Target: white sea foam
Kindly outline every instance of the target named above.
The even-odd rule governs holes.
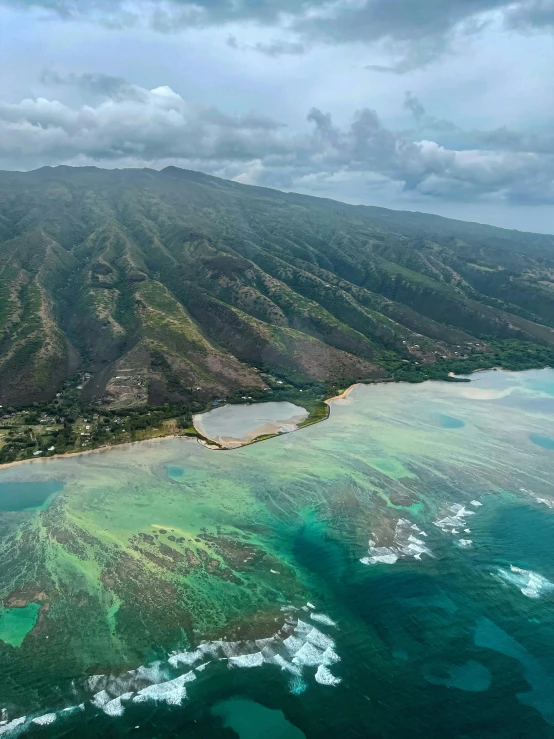
[[[157,661],[147,666],[141,666],[134,671],[134,674],[138,680],[143,680],[147,682],[156,683],[167,680],[167,667],[161,661]]]
[[[258,667],[264,664],[265,660],[263,655],[260,651],[256,653],[237,656],[229,658],[229,667],[240,667],[247,668]]]
[[[425,545],[424,541],[411,532],[415,531],[422,536],[428,535],[415,524],[413,524],[407,519],[399,519],[396,525],[393,543],[389,547],[381,546],[377,546],[374,540],[370,539],[368,543],[368,556],[361,558],[360,562],[365,565],[384,564],[393,564],[400,558],[412,558],[420,560],[423,554],[432,557],[434,556],[429,548]]]
[[[293,655],[302,647],[306,640],[294,635],[291,635],[284,639],[282,643],[287,650],[289,652]]]
[[[540,504],[545,505],[552,510],[554,507],[554,500],[547,498],[542,497],[531,491],[528,491],[522,488],[519,491],[528,493],[536,502]]]
[[[172,653],[167,661],[158,661],[127,672],[119,676],[95,675],[84,681],[83,687],[89,696],[88,703],[111,717],[124,715],[126,702],[140,703],[157,702],[175,706],[181,705],[187,697],[187,684],[196,679],[196,673],[202,671],[213,661],[227,661],[229,668],[252,668],[264,665],[273,665],[289,675],[289,690],[298,695],[308,687],[303,675],[308,671],[321,683],[332,686],[341,682],[327,668],[340,661],[334,640],[312,624],[288,614],[281,629],[274,636],[254,641],[240,641],[234,642],[221,640],[201,643],[195,650]],[[37,725],[46,725],[71,712],[85,709],[86,702],[33,718],[22,717],[0,725],[0,735],[14,734],[18,735],[33,723]],[[337,625],[326,614],[310,613],[311,618],[326,627]],[[173,677],[184,666],[187,670],[184,674]]]
[[[483,505],[480,501],[474,500],[473,499],[470,503],[471,505],[475,507],[479,507]]]
[[[434,521],[434,525],[443,531],[448,533],[457,534],[457,529],[461,529],[466,528],[466,519],[468,516],[475,515],[475,512],[466,508],[461,504],[456,503],[449,506],[445,511],[447,515]],[[470,505],[481,504],[477,501],[472,501]]]
[[[310,616],[313,620],[327,626],[334,627],[338,624],[334,621],[325,614],[316,613],[312,612]]]
[[[32,723],[37,725],[44,726],[52,724],[57,720],[57,713],[48,713],[41,716],[37,717],[32,720]]]
[[[323,657],[323,665],[329,665],[335,663],[341,660],[340,656],[330,647],[325,650]]]
[[[296,623],[296,628],[295,626],[294,632],[297,636],[301,638],[305,637],[313,631],[314,627],[310,624],[300,619],[298,619]]]
[[[472,546],[473,542],[471,539],[460,539],[457,541],[457,545],[463,548],[468,548]]]
[[[316,670],[315,678],[317,682],[323,685],[327,685],[334,686],[338,685],[341,681],[341,679],[334,676],[326,666],[320,665],[317,671]]]
[[[326,635],[314,627],[307,636],[307,641],[312,644],[323,650],[334,647],[334,642],[332,638]]]
[[[307,642],[298,650],[292,660],[294,664],[310,667],[308,666],[320,666],[323,661],[324,650],[320,649],[316,646]]]
[[[27,719],[25,716],[14,719],[1,727],[0,728],[0,735],[8,734],[12,732],[19,727],[26,723]]]
[[[92,704],[99,708],[103,708],[106,704],[110,702],[111,697],[106,690],[102,690],[94,695],[91,700]]]
[[[150,701],[164,703],[168,705],[180,706],[186,697],[186,689],[185,684],[197,678],[192,671],[172,680],[149,686],[139,691],[132,699],[135,703],[147,702]]]
[[[360,559],[360,562],[365,565],[371,565],[380,563],[385,564],[394,564],[400,558],[391,549],[383,547],[370,547],[369,550],[371,555]]]
[[[278,654],[273,658],[273,663],[280,667],[281,670],[289,672],[299,677],[302,675],[302,666],[293,663],[287,660],[283,657]]]
[[[519,568],[511,564],[509,571],[499,567],[497,571],[497,576],[503,580],[519,588],[521,593],[527,597],[535,599],[539,598],[544,594],[554,591],[554,583],[537,573]]]
[[[113,699],[104,705],[102,709],[107,716],[115,717],[123,715],[125,709],[122,704],[122,700],[128,700],[132,698],[134,693],[129,692],[121,695]]]
[[[202,659],[205,653],[200,649],[193,650],[195,651],[175,653],[169,657],[168,662],[173,668],[177,668],[182,665],[191,666],[196,662]]]

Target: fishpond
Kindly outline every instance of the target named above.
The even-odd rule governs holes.
[[[232,448],[244,445],[261,436],[272,435],[291,432],[298,429],[298,424],[307,419],[309,415],[308,411],[301,407],[288,402],[268,402],[264,403],[240,405],[226,405],[203,414],[194,415],[194,426],[202,435],[226,448]]]
[[[514,373],[495,371],[475,374],[466,382],[358,386],[346,397],[332,402],[328,421],[229,451],[210,450],[194,440],[178,439],[145,442],[83,455],[28,463],[0,469],[0,736],[313,738],[544,739],[554,736],[554,370]],[[264,419],[297,424],[295,412],[268,414],[262,406],[251,406],[257,415],[229,424],[222,409],[204,422],[206,435],[231,441],[256,432]]]

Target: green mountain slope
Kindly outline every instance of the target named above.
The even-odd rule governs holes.
[[[199,387],[211,395],[265,386],[266,372],[294,383],[378,379],[404,367],[421,366],[491,350],[491,342],[518,340],[525,347],[554,347],[554,237],[510,231],[421,214],[390,211],[247,186],[171,167],[162,171],[56,167],[26,173],[0,172],[0,402],[4,405],[23,405],[51,398],[78,368],[93,375],[83,389],[84,398],[114,406],[180,401]]]

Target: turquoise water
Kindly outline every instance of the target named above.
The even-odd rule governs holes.
[[[439,413],[438,415],[442,428],[449,429],[455,429],[462,428],[466,425],[463,420],[448,415]]]
[[[544,435],[536,434],[530,434],[529,439],[535,444],[545,449],[554,450],[554,437]]]
[[[65,484],[64,493],[23,521],[6,512],[0,521],[10,533],[0,543],[0,595],[9,609],[35,603],[40,611],[18,648],[0,643],[0,707],[6,707],[10,721],[28,717],[12,731],[44,736],[242,737],[342,737],[454,739],[554,738],[554,454],[530,437],[552,437],[554,410],[548,402],[554,371],[479,374],[469,383],[434,383],[361,387],[334,404],[329,421],[263,443],[226,452],[210,451],[193,442],[174,439],[53,462],[39,468]],[[0,483],[37,482],[33,464],[0,471]]]
[[[0,483],[0,512],[29,510],[38,509],[47,504],[53,497],[57,493],[63,490],[64,483],[57,481],[39,481],[35,482],[10,482]]]
[[[18,608],[8,608],[0,612],[0,640],[9,645],[17,648],[21,646],[27,634],[32,630],[36,623],[40,609],[40,605],[36,603],[29,603],[27,606]]]
[[[282,711],[269,709],[251,700],[240,698],[232,698],[216,704],[211,711],[213,715],[220,718],[223,728],[231,728],[240,739],[302,739],[306,735],[286,720]]]

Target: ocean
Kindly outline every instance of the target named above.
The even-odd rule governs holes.
[[[85,455],[0,469],[0,710],[0,736],[322,738],[334,737],[501,739],[554,737],[554,370],[513,373],[497,371],[477,373],[466,382],[358,386],[344,399],[333,401],[328,421],[247,447],[216,452],[184,438],[147,442]]]

